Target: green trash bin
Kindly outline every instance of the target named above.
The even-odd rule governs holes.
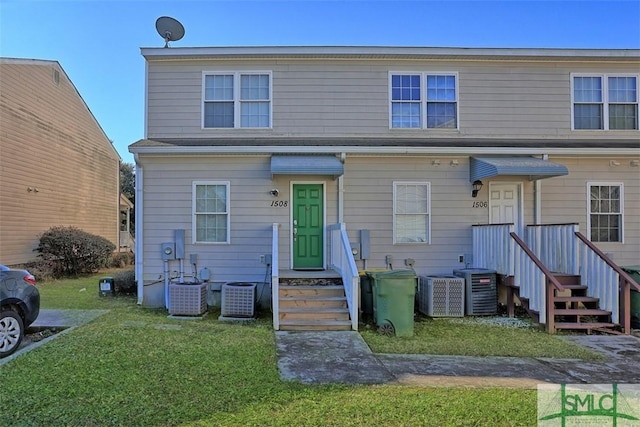
[[[632,288],[631,292],[630,305],[631,327],[635,329],[640,329],[640,292],[636,291]],[[632,266],[622,267],[622,269],[630,275],[636,282],[640,284],[640,265],[636,266]]]
[[[360,308],[363,315],[369,317],[373,316],[373,306],[372,281],[371,277],[365,273],[360,275]]]
[[[414,335],[414,318],[415,296],[417,281],[416,273],[412,270],[391,270],[378,272],[370,271],[366,274],[372,279],[373,313],[375,323],[380,333],[387,335],[395,335],[401,337],[410,337]]]

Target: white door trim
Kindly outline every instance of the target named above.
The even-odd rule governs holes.
[[[493,204],[492,191],[497,187],[503,186],[506,187],[512,187],[516,193],[517,210],[516,217],[517,221],[515,224],[515,231],[519,236],[523,236],[524,218],[524,213],[523,182],[507,182],[497,181],[495,182],[489,182],[489,223],[491,224],[504,222],[499,218],[493,219]]]

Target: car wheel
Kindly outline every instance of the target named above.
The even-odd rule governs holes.
[[[24,328],[22,319],[18,313],[12,310],[0,311],[0,358],[8,356],[18,349],[23,338],[24,334]]]

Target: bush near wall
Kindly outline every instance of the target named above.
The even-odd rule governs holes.
[[[137,283],[135,279],[135,274],[134,270],[127,270],[118,272],[112,275],[114,282],[115,292],[118,294],[135,295],[137,292]]]
[[[90,274],[98,272],[102,268],[107,267],[112,258],[112,254],[115,249],[115,245],[105,238],[84,231],[74,227],[56,226],[46,231],[39,238],[39,244],[35,251],[39,253],[39,257],[51,270],[52,277],[76,277],[83,274]]]
[[[111,267],[118,268],[124,268],[128,266],[133,265],[135,261],[135,257],[134,253],[130,251],[124,252],[117,252],[113,253],[112,258],[110,263]]]

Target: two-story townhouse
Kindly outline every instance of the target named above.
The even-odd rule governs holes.
[[[521,286],[521,246],[513,236],[552,234],[554,240],[571,240],[569,266],[552,266],[554,270],[584,270],[584,244],[575,231],[598,247],[607,267],[640,263],[640,136],[638,120],[638,93],[640,52],[636,50],[508,49],[389,47],[205,47],[201,48],[142,48],[146,64],[145,138],[129,146],[137,165],[137,274],[140,303],[149,306],[169,306],[167,285],[208,268],[212,290],[227,282],[257,283],[258,294],[271,295],[275,329],[288,327],[280,310],[279,281],[303,270],[336,271],[342,276],[350,313],[348,325],[357,329],[358,271],[372,268],[413,268],[417,275],[443,275],[464,267],[488,267],[509,278],[511,287]],[[538,260],[548,264],[568,249],[526,239]],[[519,295],[541,313],[535,296]],[[172,241],[180,256],[162,255]],[[543,268],[542,276],[529,280],[549,282],[549,270]],[[545,224],[563,224],[560,230],[541,228]],[[614,267],[613,278],[621,277]]]

